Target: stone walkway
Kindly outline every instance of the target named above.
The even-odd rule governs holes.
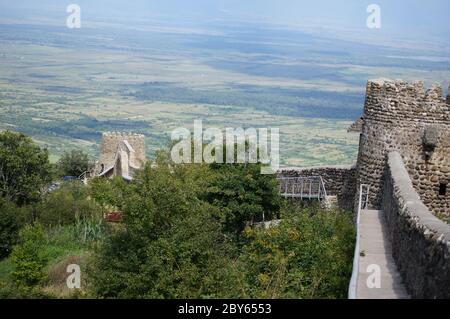
[[[372,210],[362,210],[360,218],[360,250],[359,263],[356,291],[356,299],[405,299],[409,297],[403,285],[392,255],[391,245],[386,235],[386,231],[382,211]],[[376,286],[375,274],[379,268],[380,288],[369,288],[367,280],[370,275],[369,283]]]

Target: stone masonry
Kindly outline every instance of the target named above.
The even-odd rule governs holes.
[[[122,141],[127,141],[133,148],[135,152],[135,157],[137,161],[144,163],[146,159],[145,156],[145,142],[144,135],[140,134],[131,133],[111,132],[105,132],[102,136],[101,144],[100,159],[100,165],[103,164],[105,168],[114,165],[114,163],[118,147]]]
[[[369,206],[382,212],[386,227],[386,245],[392,247],[392,255],[399,273],[409,295],[413,298],[450,298],[450,225],[442,220],[450,221],[450,91],[445,99],[441,86],[435,85],[426,90],[422,82],[409,83],[398,80],[379,79],[368,82],[363,116],[348,130],[360,132],[360,140],[356,171],[354,207],[358,207],[360,184],[370,185],[369,198]],[[371,236],[369,231],[362,238],[381,238]],[[355,260],[359,259],[359,251],[355,249]]]
[[[143,166],[146,160],[145,155],[145,142],[144,135],[128,133],[111,133],[103,133],[101,144],[101,149],[100,160],[94,171],[94,176],[99,176],[110,177],[121,176],[127,180],[131,180],[134,172]]]
[[[422,298],[435,299],[450,298],[450,226],[434,216],[422,202],[413,186],[409,175],[403,162],[402,158],[398,152],[391,152],[388,157],[388,163],[385,170],[383,190],[382,207],[386,221],[388,237],[392,247],[392,254],[407,290],[413,298]]]
[[[381,203],[384,179],[384,172],[387,162],[387,154],[392,151],[398,151],[401,155],[412,181],[413,185],[423,202],[434,214],[450,218],[450,193],[449,189],[450,178],[450,97],[444,98],[442,88],[436,85],[425,91],[422,81],[411,84],[401,81],[381,80],[368,81],[357,165],[357,184],[367,184],[371,185],[370,198],[371,207],[379,208]]]

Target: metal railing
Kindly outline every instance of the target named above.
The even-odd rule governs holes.
[[[82,181],[85,184],[87,184],[87,181],[91,174],[91,172],[90,171],[86,171],[79,175],[78,178],[78,179]]]
[[[370,186],[365,184],[360,185],[359,193],[358,210],[357,212],[356,227],[357,232],[356,237],[356,241],[354,254],[352,276],[349,284],[348,295],[348,299],[356,299],[357,291],[357,285],[359,270],[360,245],[360,227],[361,209],[367,209],[369,205],[369,196]]]
[[[327,194],[322,177],[320,176],[312,176],[310,177],[278,177],[277,179],[279,183],[279,190],[281,195],[286,198],[296,198],[301,200],[306,199],[310,200],[312,199],[323,200],[327,200]]]
[[[369,196],[370,186],[366,184],[362,184],[360,185],[359,198],[359,210],[364,209],[368,209],[369,207]]]

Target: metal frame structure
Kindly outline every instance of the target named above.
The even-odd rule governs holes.
[[[312,176],[310,177],[278,177],[277,179],[279,183],[279,190],[282,196],[286,198],[290,198],[303,200],[307,199],[309,200],[316,199],[319,201],[327,201],[327,194],[322,177],[320,176]]]

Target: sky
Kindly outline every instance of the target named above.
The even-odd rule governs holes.
[[[366,11],[368,5],[374,3],[381,7],[382,28],[379,32],[397,34],[413,38],[417,37],[438,36],[444,39],[450,40],[450,25],[448,18],[450,11],[450,1],[444,0],[306,0],[131,0],[0,0],[0,18],[11,15],[25,15],[35,17],[50,15],[65,15],[65,9],[68,4],[75,3],[80,5],[84,17],[88,19],[107,18],[149,19],[158,18],[181,24],[194,21],[199,23],[216,20],[233,21],[269,22],[286,25],[297,25],[312,24],[338,30],[342,28],[365,28],[368,15]]]

